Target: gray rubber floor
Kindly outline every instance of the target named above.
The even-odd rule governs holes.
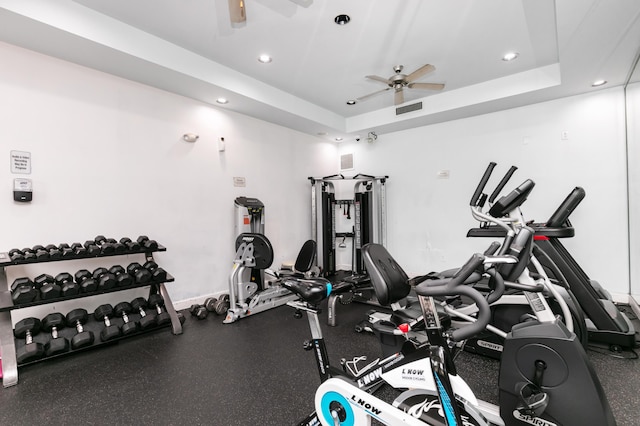
[[[313,396],[319,380],[313,354],[302,349],[302,342],[310,337],[306,318],[295,320],[291,308],[284,306],[227,325],[222,323],[222,318],[211,315],[201,322],[187,314],[183,334],[175,336],[166,328],[112,345],[20,368],[18,385],[0,390],[0,425],[271,425],[294,425],[313,410]],[[589,356],[599,376],[619,426],[640,426],[640,360],[621,359],[589,350]],[[355,333],[352,329],[370,307],[363,305],[338,306],[338,327],[327,327],[322,315],[325,336],[332,361],[363,354],[376,358],[381,351],[373,335]],[[456,361],[460,373],[480,398],[493,402],[497,400],[498,362],[463,352]]]

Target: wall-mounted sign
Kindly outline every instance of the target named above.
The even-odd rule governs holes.
[[[16,174],[31,174],[31,152],[15,151],[10,151],[11,173]]]

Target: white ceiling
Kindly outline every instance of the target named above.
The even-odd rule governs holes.
[[[227,0],[0,0],[0,40],[24,47],[216,105],[215,99],[223,95],[231,101],[223,107],[314,135],[326,133],[326,138],[342,137],[348,140],[372,130],[383,133],[596,90],[590,83],[597,79],[609,81],[605,88],[624,84],[640,47],[640,0],[365,0],[246,0],[247,21],[237,28],[230,25]],[[405,90],[405,106],[422,101],[422,110],[396,116],[392,89],[349,107],[345,102],[385,88],[384,84],[365,79],[365,75],[391,76],[395,65],[404,65],[405,75],[429,62],[437,69],[417,81],[446,84],[444,91]],[[347,25],[335,25],[334,16],[347,13],[352,19]],[[502,54],[517,50],[519,58],[511,62],[501,61]],[[273,62],[261,65],[256,58],[263,53],[271,54]]]

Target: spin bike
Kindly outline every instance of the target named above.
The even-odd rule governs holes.
[[[450,278],[423,281],[415,287],[424,316],[429,342],[416,347],[406,340],[399,352],[370,364],[353,376],[330,365],[318,318],[318,304],[331,293],[331,285],[321,280],[284,280],[283,285],[299,296],[300,300],[289,302],[296,310],[296,318],[306,311],[313,339],[304,346],[314,352],[322,383],[316,391],[315,412],[298,425],[369,425],[374,418],[386,425],[520,425],[564,426],[589,424],[615,425],[606,397],[581,345],[559,320],[547,323],[531,321],[516,325],[506,337],[500,372],[500,407],[477,399],[465,381],[457,375],[452,354],[455,343],[475,335],[485,329],[491,318],[489,305],[483,295],[465,283],[474,274],[492,276],[497,294],[504,292],[504,282],[494,266],[501,263],[513,263],[518,261],[510,256],[487,256],[476,254]],[[478,312],[475,321],[456,330],[445,332],[441,327],[434,297],[467,296],[477,305]],[[372,393],[385,382],[402,393],[391,403],[381,400]],[[382,246],[373,262],[383,271],[391,257]],[[407,328],[401,326],[386,332],[402,336]]]

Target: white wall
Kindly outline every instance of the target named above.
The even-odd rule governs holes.
[[[612,293],[628,294],[628,242],[626,188],[626,167],[623,88],[613,88],[592,93],[495,113],[383,135],[372,144],[362,141],[341,144],[339,154],[353,152],[355,167],[358,172],[378,175],[387,174],[388,222],[388,248],[409,273],[415,274],[459,266],[475,251],[485,250],[490,240],[465,238],[467,230],[476,225],[469,212],[469,200],[488,163],[493,160],[499,164],[487,188],[493,189],[511,164],[520,167],[505,191],[529,178],[536,182],[536,187],[523,208],[526,218],[544,222],[575,186],[582,186],[588,195],[570,218],[577,231],[575,237],[564,241],[569,250],[592,278],[597,279]],[[443,170],[450,171],[449,179],[439,179],[437,173]],[[568,131],[568,140],[561,140],[562,131]]]
[[[337,149],[335,144],[281,127],[6,44],[0,44],[0,118],[0,138],[5,167],[0,167],[0,185],[5,200],[0,202],[0,216],[3,220],[2,251],[42,244],[83,241],[101,234],[116,238],[145,234],[167,247],[167,253],[157,253],[155,260],[177,279],[167,286],[174,303],[227,291],[229,274],[234,256],[233,199],[241,195],[256,197],[266,204],[266,234],[274,245],[276,267],[284,260],[294,259],[302,243],[310,237],[310,201],[308,176],[336,173]],[[37,272],[74,272],[82,266],[72,262],[57,262],[31,267],[13,267],[8,270],[9,284],[16,276],[33,275]],[[29,151],[32,157],[32,175],[10,174],[10,150]],[[13,178],[33,179],[34,194],[32,203],[16,203],[12,199]],[[183,142],[182,135],[187,132],[197,133],[201,138],[195,143]],[[125,264],[136,259],[107,258],[101,261],[108,267],[117,262]],[[233,187],[233,176],[246,177],[246,188]],[[218,153],[216,141],[221,135],[226,141],[226,152]],[[114,292],[114,301],[128,300],[129,296]],[[91,307],[103,301],[82,300]]]
[[[240,195],[257,197],[266,204],[266,233],[275,247],[275,264],[294,259],[301,244],[310,236],[309,176],[335,174],[338,154],[354,152],[356,172],[391,176],[387,183],[389,249],[411,274],[458,266],[474,251],[483,250],[489,241],[466,239],[466,230],[474,225],[467,203],[488,161],[499,163],[491,188],[512,163],[519,167],[510,187],[529,177],[538,183],[524,210],[528,218],[544,221],[575,185],[584,186],[588,196],[572,216],[577,235],[565,243],[587,272],[613,293],[628,294],[628,269],[623,90],[616,88],[497,113],[383,135],[374,143],[344,143],[337,149],[333,143],[185,98],[2,43],[0,58],[6,66],[0,67],[0,136],[6,161],[0,172],[6,197],[0,208],[4,224],[2,250],[39,244],[82,241],[100,234],[116,237],[147,234],[169,248],[156,256],[158,262],[177,278],[168,288],[175,303],[226,291],[233,251],[233,199]],[[83,262],[59,262],[30,267],[9,268],[9,282],[16,276],[79,270]],[[32,175],[10,174],[8,153],[13,149],[32,153]],[[13,202],[11,192],[15,177],[30,177],[34,185],[34,201],[27,204]],[[201,134],[198,142],[190,144],[180,140],[185,131]],[[247,188],[233,188],[232,177],[245,176]],[[216,140],[222,135],[226,140],[227,151],[218,154]],[[138,260],[113,258],[101,261],[107,266]],[[83,300],[89,310],[104,300]],[[450,179],[437,179],[439,170],[449,170]],[[130,298],[115,292],[113,302]],[[560,140],[561,131],[568,131],[569,140]]]
[[[629,232],[630,248],[630,255],[632,260],[640,259],[640,165],[637,160],[640,156],[640,83],[636,82],[627,86],[626,94],[627,110],[627,126],[629,169],[629,204],[630,226]],[[640,264],[636,261],[631,261],[631,294],[635,297],[636,301],[640,301]]]

